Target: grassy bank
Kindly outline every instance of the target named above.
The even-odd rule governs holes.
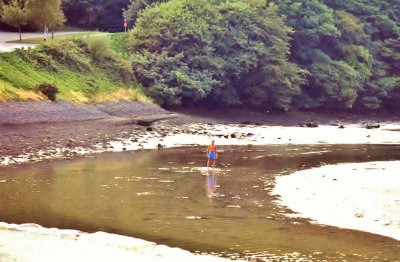
[[[65,40],[70,40],[78,38],[82,38],[95,36],[99,36],[106,37],[111,34],[102,32],[94,31],[84,31],[82,32],[71,33],[65,34],[57,34],[54,36],[54,40],[51,36],[51,32],[50,35],[46,38],[48,39],[44,40],[43,36],[33,37],[24,38],[21,40],[17,40],[7,41],[7,43],[16,43],[21,44],[19,43],[32,44],[44,44],[49,43],[54,41]]]
[[[33,49],[23,50],[17,50],[13,52],[0,54],[0,101],[15,100],[44,100],[48,98],[37,90],[40,84],[50,84],[58,89],[57,99],[75,102],[101,102],[113,100],[150,101],[143,93],[134,79],[133,74],[123,42],[124,34],[102,34],[90,36],[80,37],[79,36],[57,39]]]

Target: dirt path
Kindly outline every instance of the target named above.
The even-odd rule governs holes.
[[[14,41],[15,41],[19,39],[19,33],[17,32],[8,32],[0,31],[0,52],[10,52],[18,48],[19,48],[25,47],[23,48],[33,47],[37,45],[35,44],[19,43],[9,43],[7,42]],[[43,35],[42,32],[31,32],[27,33],[23,33],[22,36],[23,40],[25,38],[39,37]],[[55,35],[61,35],[65,34],[78,33],[76,32],[70,32],[67,31],[63,32],[55,32]]]

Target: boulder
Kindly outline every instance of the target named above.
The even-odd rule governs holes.
[[[319,126],[317,125],[319,124],[310,122],[305,125],[309,128],[316,128]]]
[[[380,128],[380,124],[376,123],[367,123],[365,127],[367,129],[375,129]]]

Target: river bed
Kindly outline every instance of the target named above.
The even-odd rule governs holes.
[[[3,167],[0,171],[1,190],[0,221],[12,223],[35,223],[47,227],[82,230],[88,232],[102,231],[141,238],[198,253],[204,253],[232,258],[252,259],[280,261],[355,261],[364,260],[395,261],[400,255],[399,242],[393,239],[364,232],[319,225],[305,218],[287,217],[291,210],[277,203],[280,197],[273,193],[276,177],[287,175],[297,171],[329,164],[348,162],[400,160],[400,147],[395,145],[289,145],[249,146],[223,146],[217,169],[211,175],[204,167],[204,148],[196,147],[102,154],[75,160],[59,160],[26,165]]]

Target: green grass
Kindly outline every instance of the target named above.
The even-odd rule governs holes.
[[[110,41],[110,46],[113,51],[119,54],[122,58],[127,59],[129,59],[130,53],[129,55],[128,48],[128,38],[127,40],[128,34],[126,33],[114,33],[112,34],[107,35],[107,36]]]
[[[109,40],[110,46],[111,49],[125,59],[129,59],[129,56],[127,42],[127,33],[107,33],[95,31],[89,31],[85,32],[80,32],[63,35],[55,35],[55,39],[51,39],[51,36],[44,42],[43,37],[23,38],[22,41],[17,40],[9,41],[7,43],[16,43],[39,44],[47,44],[52,42],[62,40],[79,39],[83,39],[92,38],[90,39],[99,38]]]
[[[82,41],[78,43],[71,41],[67,42],[71,45],[63,45],[62,41],[66,42],[68,38],[64,38],[59,42],[55,42],[48,47],[44,46],[37,49],[25,50],[19,50],[8,53],[0,53],[0,101],[12,100],[36,100],[47,99],[43,95],[36,91],[36,87],[41,84],[46,83],[52,84],[59,89],[58,100],[62,100],[76,102],[103,102],[113,100],[126,100],[152,102],[149,98],[143,94],[142,90],[133,79],[127,80],[120,76],[114,74],[113,68],[124,59],[119,56],[110,62],[110,58],[106,57],[102,60],[93,60],[84,45],[82,48]],[[109,43],[109,48],[118,52],[124,53],[119,41],[111,39]],[[75,66],[76,62],[88,63],[88,69],[82,70]],[[105,38],[109,39],[109,34],[95,35],[95,37]],[[55,50],[59,52],[54,55]],[[43,60],[37,60],[38,57]],[[46,67],[49,63],[50,67]]]

